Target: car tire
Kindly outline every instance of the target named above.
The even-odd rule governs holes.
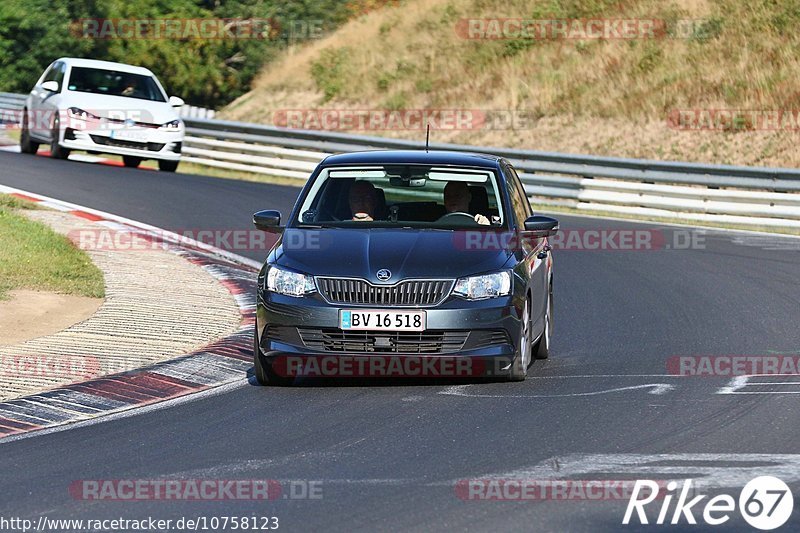
[[[509,381],[522,381],[526,379],[528,367],[531,361],[531,323],[530,298],[526,298],[521,319],[520,338],[517,353],[511,366],[509,377]]]
[[[158,160],[159,171],[174,172],[178,169],[179,161],[162,160]]]
[[[550,346],[553,327],[553,293],[552,280],[549,285],[548,298],[544,320],[544,331],[534,347],[534,355],[536,359],[547,359],[550,354]]]
[[[29,154],[36,154],[40,145],[40,143],[34,141],[30,138],[30,134],[28,120],[28,115],[27,110],[23,110],[23,116],[20,137],[20,149],[22,153]]]
[[[63,160],[69,158],[70,150],[63,147],[59,144],[60,130],[60,125],[58,117],[54,120],[53,128],[51,133],[52,137],[50,148],[51,157],[55,159],[61,159]]]
[[[142,158],[131,156],[123,156],[122,158],[125,167],[136,168],[141,164]]]
[[[289,378],[276,374],[269,363],[265,361],[261,355],[258,343],[258,338],[257,329],[254,327],[254,348],[253,352],[254,356],[254,375],[257,383],[262,386],[285,386],[290,385],[294,382],[294,378]]]

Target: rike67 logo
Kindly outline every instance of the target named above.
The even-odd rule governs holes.
[[[648,480],[636,480],[622,523],[626,524],[635,523],[634,514],[640,524],[650,524],[645,508],[659,498],[660,508],[655,523],[676,525],[681,523],[698,524],[695,513],[700,514],[704,523],[713,526],[725,524],[737,508],[743,519],[751,526],[760,530],[773,530],[785,524],[791,516],[793,509],[793,497],[790,489],[786,483],[774,476],[760,476],[748,482],[739,494],[738,501],[730,494],[720,494],[712,497],[700,505],[708,496],[703,494],[695,495],[691,479],[685,480],[678,494],[678,482],[672,481],[667,484],[667,494],[660,498],[658,482]],[[673,509],[672,504],[675,495],[677,500]]]

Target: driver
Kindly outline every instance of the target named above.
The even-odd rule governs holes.
[[[377,193],[374,186],[369,181],[357,181],[350,187],[348,198],[350,208],[353,215],[352,220],[357,221],[373,221],[378,203]]]
[[[136,91],[136,83],[133,78],[126,78],[124,83],[123,88],[120,93],[121,96],[130,97],[134,95]]]
[[[471,200],[471,194],[466,183],[459,181],[449,181],[444,189],[444,204],[448,213],[463,213],[472,216],[469,212],[469,204]],[[485,225],[489,225],[490,223],[487,217],[481,214],[476,214],[473,218],[478,224]]]

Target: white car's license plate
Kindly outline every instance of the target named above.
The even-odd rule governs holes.
[[[397,331],[424,331],[426,327],[426,315],[425,311],[344,310],[340,310],[339,315],[340,329],[345,330],[374,330]]]
[[[138,142],[147,142],[147,133],[143,131],[133,130],[110,130],[110,137],[114,139]]]

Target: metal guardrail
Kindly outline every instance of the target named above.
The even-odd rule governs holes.
[[[657,216],[697,221],[712,221],[757,226],[800,227],[800,169],[717,165],[567,154],[551,152],[437,143],[431,143],[429,149],[489,153],[508,158],[520,174],[532,202],[537,205],[560,205],[582,210],[592,210],[644,216]],[[203,165],[301,180],[305,180],[318,162],[331,153],[371,149],[422,149],[424,142],[326,131],[288,129],[265,125],[185,117],[186,135],[183,150],[183,160]],[[0,107],[22,104],[24,96],[0,93]]]

